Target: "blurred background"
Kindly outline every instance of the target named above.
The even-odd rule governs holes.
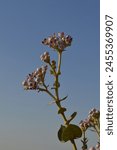
[[[57,110],[55,105],[47,105],[51,100],[51,98],[43,93],[38,93],[34,91],[23,91],[22,82],[27,75],[43,64],[40,59],[40,55],[45,51],[49,51],[52,58],[56,58],[56,53],[52,50],[40,43],[46,37],[54,33],[63,31],[73,37],[73,41],[71,47],[67,48],[63,55],[62,64],[62,74],[60,79],[61,83],[60,92],[61,97],[68,95],[68,99],[63,102],[63,106],[67,107],[67,116],[71,115],[75,111],[79,112],[73,123],[78,124],[81,120],[86,118],[90,109],[95,107],[99,109],[99,105],[100,101],[99,96],[99,81],[100,83],[99,74],[99,47],[99,33],[100,29],[99,26],[100,16],[99,18],[100,6],[98,0],[73,0],[75,1],[67,0],[4,0],[0,0],[0,149],[3,150],[55,150],[71,150],[72,148],[70,142],[63,144],[58,141],[57,134],[58,130],[63,122],[61,118],[57,114]],[[88,134],[89,146],[93,145],[94,147],[98,140],[95,134],[90,132]],[[46,83],[52,83],[50,78],[46,75]],[[78,149],[82,148],[80,140],[77,140]]]

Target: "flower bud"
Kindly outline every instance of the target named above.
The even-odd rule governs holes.
[[[54,60],[52,60],[51,64],[53,69],[56,69],[56,61]]]
[[[41,60],[47,63],[51,62],[50,61],[50,57],[49,52],[43,52],[45,53],[41,55],[40,58]]]

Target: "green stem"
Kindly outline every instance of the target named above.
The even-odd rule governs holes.
[[[62,56],[62,52],[59,52],[58,55],[58,71],[57,72],[59,76],[61,72],[60,73],[61,62]]]
[[[56,74],[55,68],[54,70],[53,68],[50,62],[48,63],[50,67],[53,71],[54,73],[54,77]]]
[[[58,100],[56,98],[47,88],[46,93],[48,94],[56,101]]]
[[[86,131],[83,131],[83,139],[81,140],[83,144],[82,149],[83,150],[87,150],[87,143],[88,141],[86,137]]]
[[[47,93],[54,99],[56,104],[59,110],[60,109],[62,108],[60,101],[61,103],[59,96],[59,75],[61,74],[60,67],[61,69],[61,64],[62,52],[58,52],[58,66],[57,73],[54,69],[53,72],[54,70],[54,75],[55,79],[54,77],[55,83],[55,96],[48,90],[46,85],[44,83],[44,86],[46,90],[45,89],[46,93]],[[63,111],[61,114],[61,115],[64,121],[64,123],[67,127],[69,124],[69,123]],[[73,146],[73,150],[77,150],[77,148],[76,144],[74,140],[71,140],[71,142]],[[53,69],[51,65],[52,64],[49,64],[51,68],[52,69]]]
[[[58,67],[57,72],[55,76],[55,84],[56,82],[55,94],[58,101],[59,101],[59,90],[58,92],[59,85],[58,87],[59,83],[59,79],[60,71],[61,63],[62,53],[59,53],[58,51]]]
[[[59,83],[59,76],[61,73],[60,69],[61,65],[61,63],[62,53],[58,53],[58,68],[57,73],[55,77],[56,85],[60,84]],[[60,110],[61,106],[59,96],[58,86],[56,86],[55,90],[55,94],[57,99],[59,103],[56,103]],[[65,112],[61,113],[61,115],[64,121],[65,125],[68,125],[69,124],[67,119],[64,113]],[[73,146],[73,150],[77,150],[77,148],[76,144],[74,140],[71,140],[71,142]]]
[[[77,150],[77,146],[76,145],[75,140],[71,140],[71,142],[73,146],[73,150]]]
[[[60,71],[61,63],[62,53],[58,52],[58,68],[57,72],[55,76],[55,80],[56,84],[55,93],[57,101],[56,104],[60,110],[62,108],[59,97],[59,85],[58,87],[59,83],[59,79]],[[64,113],[65,112],[61,113],[61,115],[63,119],[65,124],[67,124],[68,121]]]
[[[46,85],[44,84],[42,85],[46,88],[42,90],[44,91],[54,99],[59,109],[61,108],[61,105],[59,99],[58,99],[48,90]],[[68,122],[64,113],[61,114],[61,115],[63,119],[65,122],[65,124]]]
[[[99,139],[100,139],[100,131],[98,127],[96,126],[94,126],[94,128],[97,134]]]

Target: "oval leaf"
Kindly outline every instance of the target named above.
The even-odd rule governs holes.
[[[82,136],[82,132],[80,128],[81,127],[75,126],[77,125],[69,124],[71,125],[67,125],[69,126],[65,128],[62,135],[62,140],[66,142],[70,140],[76,139],[81,137]]]
[[[65,126],[61,125],[61,126],[58,132],[58,138],[61,142],[66,142],[64,141],[63,140],[62,136],[65,129]]]

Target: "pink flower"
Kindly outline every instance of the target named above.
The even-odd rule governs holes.
[[[63,51],[66,47],[70,46],[72,42],[72,37],[69,35],[65,36],[64,32],[59,33],[57,34],[58,35],[54,34],[53,35],[48,37],[49,38],[45,38],[42,42],[44,45],[48,45],[50,47],[59,51]]]
[[[47,68],[47,66],[42,66],[41,68],[37,68],[37,70],[36,70],[27,76],[26,80],[23,81],[22,84],[25,90],[39,90],[39,86],[41,86],[44,82],[46,72]]]

